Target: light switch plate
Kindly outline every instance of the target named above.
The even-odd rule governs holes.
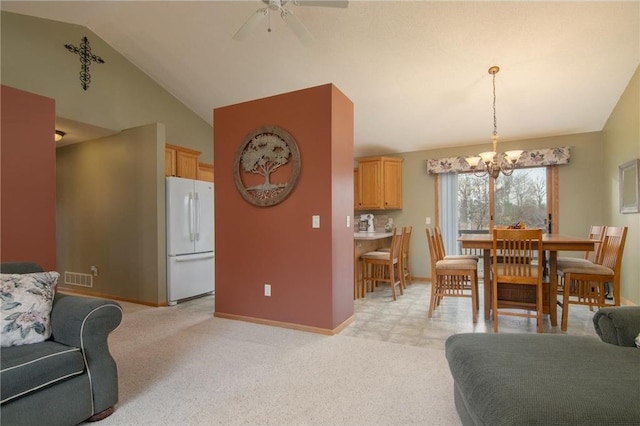
[[[318,215],[313,215],[312,218],[312,228],[320,228],[320,216]]]

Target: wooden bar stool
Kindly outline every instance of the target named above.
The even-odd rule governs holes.
[[[404,294],[403,289],[403,274],[400,268],[401,264],[401,253],[403,237],[403,230],[398,231],[397,227],[393,231],[391,245],[389,252],[376,251],[365,253],[360,256],[362,263],[362,287],[366,290],[370,288],[371,292],[379,282],[388,282],[391,287],[393,301],[397,300],[396,285],[400,290],[400,295]]]

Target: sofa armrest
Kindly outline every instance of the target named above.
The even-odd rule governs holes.
[[[61,294],[57,293],[54,299],[51,317],[52,333],[52,340],[67,345],[77,347],[81,349],[89,376],[93,399],[93,415],[113,406],[117,402],[118,396],[117,366],[109,351],[108,344],[108,335],[120,325],[122,318],[122,308],[117,302],[101,299]]]
[[[640,332],[640,306],[621,306],[617,307],[608,307],[599,309],[595,314],[593,318],[594,326],[597,333],[604,342],[619,346],[634,347],[635,345],[634,339]]]

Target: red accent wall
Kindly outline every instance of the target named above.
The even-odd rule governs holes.
[[[39,263],[45,270],[51,271],[56,269],[55,144],[54,140],[55,124],[55,100],[5,86],[0,86],[1,110],[0,151],[0,235],[0,258],[1,262],[18,261],[31,261]]]
[[[214,109],[214,154],[216,174],[215,187],[216,313],[282,322],[326,329],[334,329],[353,315],[353,227],[346,228],[346,217],[353,214],[353,103],[333,85],[329,84],[221,108]],[[267,125],[276,125],[288,131],[296,141],[301,154],[301,172],[296,186],[288,198],[278,205],[267,207],[256,207],[244,200],[235,186],[233,167],[237,149],[252,130]],[[320,215],[320,229],[311,228],[312,215]],[[272,297],[264,296],[264,283],[272,284]]]

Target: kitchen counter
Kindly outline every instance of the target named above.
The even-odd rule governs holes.
[[[390,247],[393,234],[392,232],[354,232],[354,299],[365,297],[366,289],[362,288],[361,275],[361,269],[362,267],[360,259],[361,254],[377,250],[384,247]]]

